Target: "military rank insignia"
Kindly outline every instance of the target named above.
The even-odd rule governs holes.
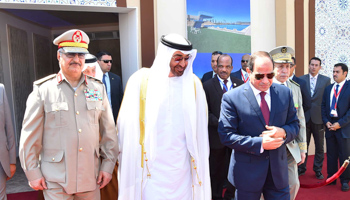
[[[102,101],[102,99],[101,92],[96,89],[85,89],[84,91],[86,98],[87,101]]]

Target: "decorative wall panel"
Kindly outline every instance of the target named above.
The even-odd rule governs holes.
[[[11,77],[13,89],[13,100],[16,116],[15,114],[16,128],[19,134],[17,134],[19,140],[20,132],[22,125],[23,118],[26,106],[26,101],[28,96],[32,90],[32,83],[30,79],[30,74],[31,72],[29,63],[28,44],[27,32],[23,30],[10,26],[8,26],[9,51],[10,57],[10,61]]]
[[[333,80],[332,73],[334,64],[339,63],[346,63],[349,67],[350,61],[350,5],[348,0],[317,0],[315,6],[315,14],[316,12],[315,21],[315,52],[316,56],[322,60],[322,68],[321,73],[329,77]]]
[[[52,58],[50,47],[51,47],[51,43],[49,39],[49,38],[40,35],[34,34],[33,35],[34,51],[35,61],[34,59],[35,65],[35,70],[36,74],[35,79],[37,80],[46,76],[54,73],[53,66],[52,68],[51,61],[51,56]],[[56,54],[54,57],[56,58]]]

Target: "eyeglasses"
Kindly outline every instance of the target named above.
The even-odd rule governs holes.
[[[108,63],[110,62],[112,65],[112,60],[100,60],[107,64]]]
[[[249,60],[241,60],[242,63],[247,62],[247,64]]]
[[[80,59],[84,59],[85,58],[85,54],[83,53],[63,53],[66,57],[71,59],[75,57],[77,54],[79,58]]]
[[[176,63],[178,63],[182,61],[184,58],[185,63],[186,62],[193,56],[190,55],[185,56],[187,57],[179,56],[174,56],[172,57]]]
[[[272,79],[274,76],[275,75],[273,71],[272,73],[266,74],[259,74],[255,74],[255,78],[256,80],[260,80],[264,78],[265,76],[266,75],[266,76],[268,79]]]

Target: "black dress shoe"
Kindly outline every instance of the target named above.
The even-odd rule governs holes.
[[[299,170],[298,171],[298,175],[300,176],[305,174],[305,171]]]
[[[341,191],[345,192],[348,191],[349,191],[349,187],[348,183],[342,183]]]
[[[320,179],[324,179],[324,177],[321,172],[315,172],[316,174],[316,178],[322,180]]]

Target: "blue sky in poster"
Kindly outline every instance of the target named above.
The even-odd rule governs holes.
[[[214,1],[210,0],[187,0],[187,14],[190,15],[198,15],[198,12],[203,11],[212,14],[215,20],[226,20],[226,22],[234,22],[239,21],[246,22],[250,22],[250,0],[218,0]]]

